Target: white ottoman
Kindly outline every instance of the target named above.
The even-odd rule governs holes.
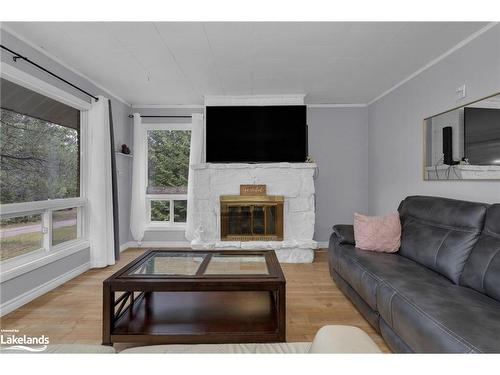
[[[228,354],[232,353],[249,354],[265,353],[274,354],[303,354],[308,353],[312,354],[329,353],[381,353],[380,349],[364,331],[356,327],[351,326],[333,325],[322,327],[316,334],[313,342],[275,343],[235,344],[207,344],[185,345],[159,345],[135,347],[123,350],[119,354],[148,353],[164,353],[168,354],[189,353],[199,353]]]

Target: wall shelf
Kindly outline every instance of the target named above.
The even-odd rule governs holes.
[[[133,155],[131,154],[125,154],[121,152],[115,152],[116,155],[120,155],[131,159],[133,158]]]

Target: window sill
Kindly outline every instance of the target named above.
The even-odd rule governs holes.
[[[170,224],[154,224],[150,223],[145,229],[145,231],[185,231],[186,229],[186,224],[184,223]]]
[[[83,250],[89,248],[89,242],[86,240],[76,240],[72,241],[68,241],[67,243],[55,246],[51,252],[48,252],[42,249],[14,258],[6,260],[0,263],[0,283],[1,283],[14,278],[61,259]]]

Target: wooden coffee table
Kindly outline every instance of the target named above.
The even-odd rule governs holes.
[[[147,343],[151,344],[196,343],[285,342],[286,311],[285,306],[285,279],[274,251],[222,251],[150,250],[121,269],[103,282],[103,344],[108,345],[119,342]]]

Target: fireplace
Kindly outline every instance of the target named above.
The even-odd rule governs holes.
[[[283,241],[283,207],[284,197],[266,195],[265,185],[241,185],[240,190],[240,195],[226,195],[220,196],[221,241]]]
[[[192,220],[188,224],[188,238],[193,249],[201,250],[214,249],[271,249],[275,251],[280,262],[291,263],[311,263],[314,258],[314,251],[317,247],[317,242],[313,239],[315,223],[315,198],[314,175],[316,168],[315,163],[267,163],[263,164],[215,163],[191,165],[193,174],[192,179],[194,194],[190,215]],[[243,188],[242,184],[249,184],[250,189]]]

